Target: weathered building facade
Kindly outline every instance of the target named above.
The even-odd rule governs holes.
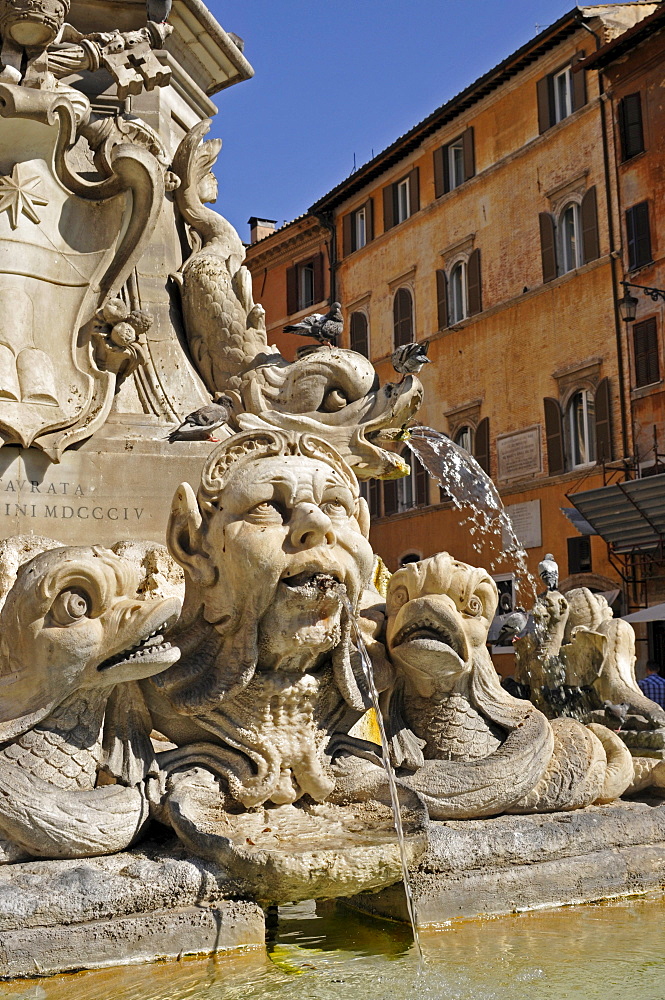
[[[345,305],[345,344],[372,358],[384,382],[395,380],[390,358],[395,346],[414,340],[430,340],[430,364],[421,373],[426,392],[419,419],[469,449],[497,484],[527,552],[532,573],[546,552],[554,553],[564,586],[581,585],[616,593],[622,583],[600,535],[582,535],[561,510],[573,507],[567,496],[625,477],[644,433],[629,416],[636,390],[629,374],[634,366],[617,302],[623,293],[621,259],[626,239],[613,185],[614,138],[593,53],[657,11],[657,3],[574,9],[403,136],[315,204],[305,218],[319,225],[333,264],[333,294]],[[373,543],[393,571],[402,560],[447,549],[462,560],[478,560],[473,541],[434,483],[415,473],[410,481],[381,483],[367,494],[374,512]],[[304,225],[302,218],[247,251],[257,296],[267,308],[269,328],[290,321],[286,272],[311,250],[293,239]],[[270,280],[269,254],[282,262]],[[497,565],[497,576],[511,576],[511,564]],[[265,296],[271,280],[281,289]]]

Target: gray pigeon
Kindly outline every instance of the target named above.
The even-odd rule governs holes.
[[[148,20],[159,24],[167,22],[172,6],[172,0],[146,0],[147,16]]]
[[[314,313],[306,317],[298,323],[285,326],[283,331],[303,336],[310,337],[318,340],[320,344],[327,344],[332,347],[336,345],[343,329],[343,320],[340,302],[334,302],[327,314]]]
[[[515,611],[508,615],[504,621],[495,642],[496,646],[506,646],[511,645],[514,639],[518,637],[526,628],[528,621],[528,614],[521,608],[517,608]]]
[[[559,568],[552,554],[548,552],[538,566],[538,572],[540,577],[546,585],[548,591],[554,591],[558,588],[559,578]]]
[[[228,396],[220,393],[215,395],[215,401],[200,408],[188,415],[179,427],[173,430],[168,436],[168,441],[172,443],[178,441],[207,441],[215,442],[219,439],[212,436],[212,432],[228,422],[234,405],[233,400]]]
[[[427,355],[429,347],[429,340],[422,343],[412,343],[400,346],[394,352],[391,357],[392,363],[395,371],[403,375],[402,382],[407,374],[416,374],[421,371],[424,365],[431,362]]]
[[[603,703],[606,714],[612,719],[616,719],[619,723],[621,727],[625,722],[631,706],[627,703],[613,703],[606,699]]]

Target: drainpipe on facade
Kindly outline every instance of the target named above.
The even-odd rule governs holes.
[[[611,99],[605,93],[602,68],[597,72],[600,100],[600,114],[605,183],[606,207],[608,223],[608,233],[610,249],[611,270],[616,344],[617,348],[622,444],[622,457],[625,461],[628,455],[628,423],[626,413],[622,321],[618,306],[618,283],[616,271],[616,259],[620,260],[623,267],[622,257],[615,245],[614,222],[610,183],[611,171],[609,160],[607,125],[604,105],[609,101],[610,111],[612,111]],[[602,45],[599,35],[584,22],[583,14],[579,11],[578,22],[581,27],[594,37],[597,52]],[[619,192],[617,187],[617,204],[619,197]],[[632,450],[632,433],[630,446]]]

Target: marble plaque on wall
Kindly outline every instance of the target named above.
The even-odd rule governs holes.
[[[521,545],[525,548],[541,547],[542,543],[540,500],[532,501],[509,505],[505,509],[511,521],[516,535]],[[503,542],[504,548],[511,543],[504,531]]]
[[[541,441],[540,425],[536,425],[521,431],[497,437],[497,444],[498,476],[499,480],[506,481],[524,478],[542,472]]]

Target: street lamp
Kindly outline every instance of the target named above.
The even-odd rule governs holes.
[[[629,288],[640,289],[646,297],[651,298],[655,303],[661,298],[665,303],[665,290],[649,286],[643,286],[627,282],[622,280],[622,285],[624,290],[624,294],[622,298],[618,300],[618,305],[622,320],[626,323],[631,323],[635,320],[638,302],[637,298],[630,294]]]

